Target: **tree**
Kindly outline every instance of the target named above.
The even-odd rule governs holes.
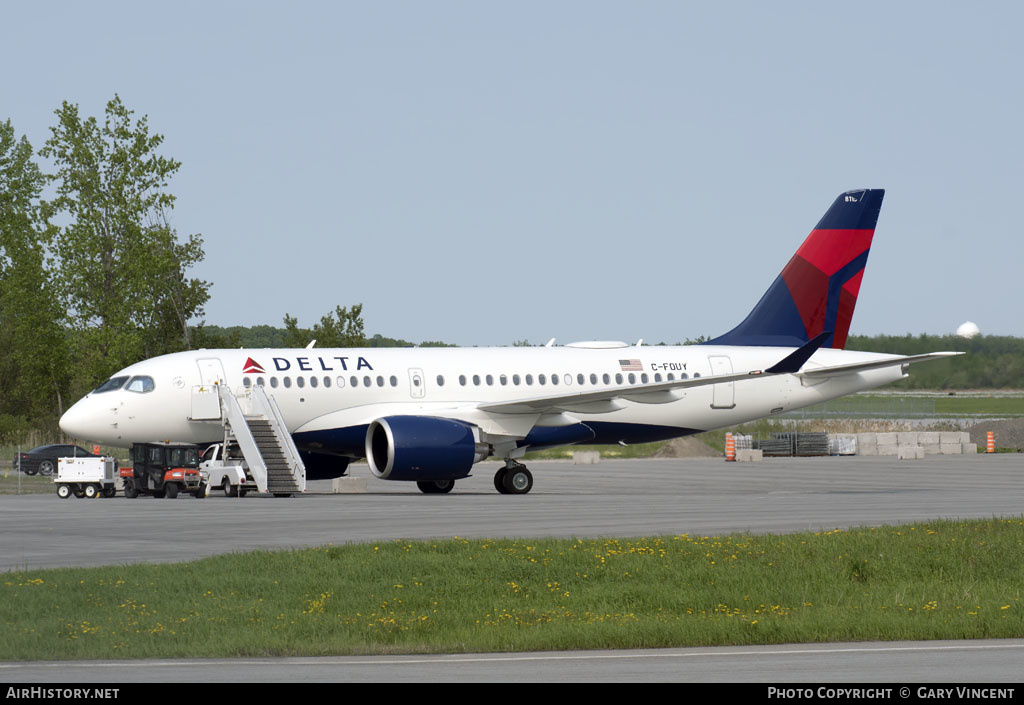
[[[169,180],[178,170],[181,163],[156,153],[164,137],[150,133],[146,116],[132,122],[133,114],[116,95],[107,104],[102,126],[93,116],[82,120],[77,106],[65,102],[56,112],[58,121],[40,154],[51,159],[57,168],[55,210],[70,222],[59,230],[55,240],[61,298],[73,324],[78,351],[77,358],[96,379],[143,358],[190,347],[188,320],[200,316],[208,295],[208,282],[187,278],[186,271],[204,257],[200,235],[192,235],[182,244],[168,218],[176,198],[165,190]]]
[[[16,139],[13,126],[9,120],[0,124],[0,416],[7,415],[7,428],[12,427],[11,418],[34,419],[52,428],[62,412],[70,378],[64,329],[64,315],[55,292],[54,279],[48,250],[54,231],[49,222],[47,204],[40,198],[47,179],[33,160],[33,151],[26,138]]]
[[[334,313],[322,317],[320,323],[315,325],[312,330],[299,328],[297,319],[286,313],[284,320],[286,328],[286,346],[291,347],[305,347],[314,339],[319,347],[361,347],[366,345],[363,320],[361,315],[363,304],[356,304],[349,308],[337,306]]]

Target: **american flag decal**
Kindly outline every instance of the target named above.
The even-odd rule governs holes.
[[[639,359],[629,359],[627,360],[619,360],[621,370],[625,372],[643,372],[643,367]]]

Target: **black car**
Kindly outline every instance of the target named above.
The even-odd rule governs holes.
[[[41,446],[19,454],[15,455],[13,468],[17,469],[19,465],[26,475],[51,475],[57,471],[57,459],[63,457],[100,457],[78,446],[69,444],[50,444]]]

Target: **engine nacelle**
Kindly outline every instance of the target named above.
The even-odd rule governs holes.
[[[368,464],[374,475],[381,479],[407,481],[453,480],[468,476],[473,464],[487,456],[489,448],[479,442],[479,428],[466,423],[445,418],[415,416],[388,416],[373,421],[367,429],[365,446]]]

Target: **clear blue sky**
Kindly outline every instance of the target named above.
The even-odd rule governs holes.
[[[85,115],[99,115],[115,92],[166,139],[163,153],[184,162],[169,190],[178,196],[173,222],[180,234],[203,233],[207,257],[194,274],[214,283],[205,318],[214,325],[280,324],[286,311],[308,326],[337,306],[363,302],[367,333],[475,345],[602,339],[666,341],[723,333],[746,315],[838,193],[855,187],[887,190],[851,333],[948,333],[969,318],[990,334],[1024,335],[1024,248],[1020,220],[1024,156],[1024,4],[1017,2],[357,2],[0,2],[0,115],[41,148],[63,99],[78,104]]]

